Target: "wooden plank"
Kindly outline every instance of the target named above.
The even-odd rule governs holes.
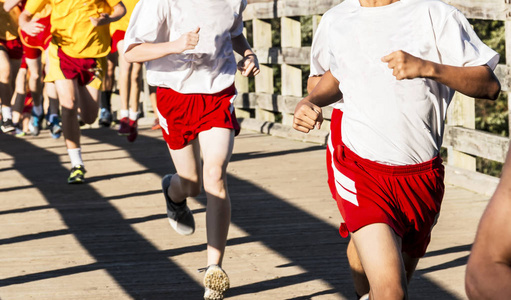
[[[447,111],[447,124],[453,126],[463,126],[467,128],[475,128],[475,114],[474,99],[466,96],[460,93],[456,92]],[[476,171],[476,158],[471,155],[456,150],[451,146],[447,146],[448,154],[448,165],[459,167],[472,171]]]
[[[329,9],[342,2],[339,0],[284,0],[267,0],[263,1],[250,1],[243,14],[245,20],[249,20],[258,18],[267,19],[285,16],[287,17],[320,14],[324,14]],[[445,2],[458,8],[467,18],[471,18],[491,20],[506,20],[510,5],[503,0],[446,0]]]
[[[505,160],[507,154],[509,143],[509,138],[500,136],[493,134],[484,132],[477,130],[460,127],[450,126],[446,126],[444,137],[444,146],[450,146],[454,148],[454,150],[472,155],[481,157],[503,163]]]

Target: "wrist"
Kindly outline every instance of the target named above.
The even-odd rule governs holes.
[[[247,58],[252,56],[253,57],[257,58],[257,55],[255,53],[251,52],[247,53],[243,56],[243,58]]]

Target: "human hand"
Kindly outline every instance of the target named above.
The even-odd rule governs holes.
[[[30,36],[36,36],[45,29],[45,26],[36,22],[40,19],[38,18],[33,18],[22,27],[21,30]]]
[[[198,27],[194,30],[186,33],[182,35],[174,42],[176,46],[177,53],[181,53],[187,50],[193,50],[197,45],[199,41],[199,34],[200,28]]]
[[[320,129],[323,121],[322,111],[320,107],[310,102],[308,98],[303,98],[297,105],[295,109],[293,121],[293,129],[306,133],[315,128]]]
[[[109,14],[105,13],[101,13],[99,17],[98,18],[92,17],[90,17],[90,20],[93,26],[95,27],[108,24],[110,23],[110,18]]]
[[[380,60],[388,64],[388,68],[393,70],[393,76],[395,76],[397,80],[418,78],[419,77],[425,77],[424,74],[426,65],[426,61],[401,50],[395,51],[385,56]]]
[[[259,65],[257,57],[255,54],[249,54],[245,56],[244,55],[243,59],[238,62],[238,69],[241,73],[244,76],[248,77],[255,76],[260,73]]]

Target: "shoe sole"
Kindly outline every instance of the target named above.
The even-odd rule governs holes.
[[[230,286],[229,279],[226,273],[219,267],[217,267],[207,270],[204,279],[205,292],[204,297],[205,300],[220,300],[224,299],[224,293],[228,290]]]

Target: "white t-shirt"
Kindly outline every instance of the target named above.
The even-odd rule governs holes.
[[[125,37],[125,51],[131,44],[148,43],[159,43],[177,40],[183,34],[200,27],[198,44],[195,49],[178,54],[172,54],[146,63],[148,85],[170,88],[181,93],[194,93],[211,94],[219,92],[233,84],[237,68],[232,46],[231,39],[243,33],[242,12],[246,6],[246,0],[225,0],[211,1],[189,0],[140,0],[134,10]]]
[[[454,93],[452,89],[433,80],[422,78],[407,80],[397,80],[381,58],[397,50],[402,50],[414,56],[437,63],[454,66],[478,66],[487,64],[494,70],[499,60],[498,54],[481,42],[466,19],[457,9],[438,0],[403,0],[381,7],[361,7],[358,0],[347,0],[329,11],[322,19],[329,31],[328,46],[331,55],[330,70],[335,78],[340,82],[339,87],[343,94],[344,102],[343,106],[342,135],[343,142],[353,151],[362,157],[385,164],[402,165],[416,164],[430,160],[438,154],[442,143],[446,111]]]
[[[323,24],[328,23],[321,21],[318,26],[314,35],[311,47],[310,58],[310,72],[309,77],[317,76],[321,76],[325,73],[330,69],[330,54],[328,46],[329,35],[328,31],[329,27]],[[338,109],[342,109],[342,104],[343,100],[341,98],[340,100],[330,105],[334,108]],[[328,12],[324,14],[327,16]]]

